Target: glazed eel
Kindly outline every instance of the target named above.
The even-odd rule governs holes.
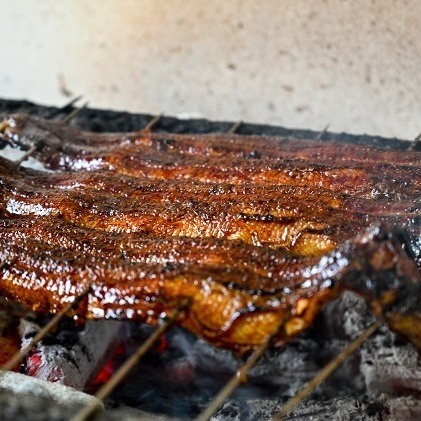
[[[207,237],[223,238],[279,248],[298,255],[320,255],[331,250],[363,227],[383,220],[408,225],[412,219],[421,213],[421,200],[392,202],[382,200],[375,201],[332,192],[323,189],[299,186],[277,186],[235,185],[227,183],[207,183],[191,180],[158,180],[141,177],[126,176],[106,171],[92,171],[64,172],[53,174],[22,168],[16,170],[10,161],[0,157],[0,208],[5,216],[19,215],[54,216],[81,226],[116,232],[143,232],[166,236]]]
[[[3,219],[0,225],[0,260],[5,263],[1,269],[0,293],[9,298],[14,298],[40,312],[58,312],[90,284],[91,290],[79,313],[79,317],[129,319],[154,324],[187,297],[191,304],[177,323],[212,343],[242,353],[262,343],[268,335],[274,335],[274,344],[282,345],[307,328],[325,303],[334,299],[344,290],[351,290],[363,296],[377,314],[381,314],[393,329],[420,347],[418,311],[420,307],[420,272],[406,249],[400,235],[378,227],[371,227],[324,256],[290,256],[279,250],[219,239],[159,238],[138,234],[112,234],[80,227],[46,217]]]
[[[104,134],[84,132],[50,121],[23,115],[16,115],[4,120],[0,127],[1,137],[14,146],[25,149],[37,144],[38,148],[33,155],[51,169],[69,171],[106,169],[117,173],[163,179],[193,179],[204,182],[240,184],[249,183],[260,185],[270,184],[318,187],[367,198],[385,198],[389,200],[413,199],[419,196],[421,185],[421,152],[385,151],[378,148],[359,145],[350,146],[333,142],[323,142],[231,135],[186,135],[154,134],[147,132]]]
[[[243,352],[258,345],[269,335],[273,335],[277,344],[283,344],[309,326],[322,305],[347,289],[361,294],[378,314],[382,314],[389,326],[421,348],[419,311],[420,307],[420,234],[419,229],[421,168],[418,152],[384,151],[375,148],[271,139],[249,138],[229,135],[207,136],[160,135],[145,133],[103,135],[79,132],[52,122],[22,116],[7,118],[0,129],[3,139],[24,149],[35,143],[40,148],[34,155],[49,168],[65,171],[54,174],[18,168],[4,158],[0,160],[0,210],[1,214],[0,237],[3,264],[0,291],[5,296],[18,299],[39,311],[57,312],[89,284],[92,289],[84,305],[84,315],[95,318],[118,317],[154,323],[186,297],[192,301],[179,324],[217,345]],[[396,226],[405,228],[410,234],[409,241]]]

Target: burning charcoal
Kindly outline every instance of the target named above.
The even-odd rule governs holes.
[[[0,298],[0,366],[6,363],[20,348],[20,338],[17,332],[19,323],[22,317],[28,316],[31,313],[16,302],[9,302]]]
[[[117,337],[121,324],[113,321],[102,321],[98,322],[87,322],[83,328],[71,331],[59,331],[53,344],[51,338],[43,341],[34,348],[27,358],[25,366],[25,373],[37,378],[61,383],[82,390],[87,382],[98,368],[99,363],[103,361],[104,356]],[[26,346],[39,330],[39,325],[22,318],[20,329],[22,340],[22,347]]]

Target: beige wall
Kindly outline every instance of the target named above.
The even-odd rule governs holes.
[[[83,94],[93,106],[144,112],[173,114],[194,113],[211,119],[244,120],[320,130],[328,123],[331,130],[414,138],[421,130],[421,2],[417,0],[265,0],[221,0],[205,1],[167,0],[18,0],[2,4],[0,31],[0,97],[25,98],[44,103],[63,104],[69,95]]]

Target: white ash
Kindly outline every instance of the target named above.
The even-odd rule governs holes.
[[[284,419],[294,421],[319,421],[323,420],[342,421],[371,421],[375,420],[388,421],[409,421],[421,419],[421,403],[418,399],[411,397],[404,397],[392,398],[386,395],[382,395],[377,399],[370,399],[358,400],[353,398],[345,397],[336,398],[325,401],[308,401],[302,404],[291,413]],[[240,404],[233,402],[227,402],[216,415],[212,417],[212,421],[249,421],[256,420],[263,421],[270,420],[281,409],[282,405],[279,401],[272,400],[263,402],[259,400],[250,399]]]
[[[360,359],[359,368],[365,383],[365,393],[371,397],[379,396],[382,392],[393,395],[410,394],[420,395],[421,391],[421,363],[420,356],[414,346],[402,340],[384,325],[370,338],[363,345],[357,353]],[[333,330],[332,334],[338,335],[338,326],[343,326],[343,334],[348,338],[356,338],[374,319],[366,304],[362,299],[351,293],[346,293],[337,301],[328,305],[324,314],[327,325]],[[329,324],[329,320],[334,321]]]
[[[91,404],[94,400],[99,407],[103,407],[102,403],[92,396],[63,385],[38,379],[18,373],[10,372],[0,372],[0,390],[9,391],[19,395],[23,395],[27,394],[48,399],[68,408],[74,408],[76,405],[81,406]]]
[[[364,375],[368,395],[375,395],[380,392],[387,393],[394,395],[399,394],[409,394],[421,395],[421,364],[419,355],[412,345],[404,343],[397,342],[390,332],[386,332],[385,337],[377,336],[370,341],[370,346],[364,347],[361,351],[361,370]]]
[[[35,378],[56,382],[82,390],[95,371],[103,361],[105,354],[116,339],[122,323],[115,321],[87,321],[83,330],[77,333],[77,342],[68,346],[58,344],[50,345],[46,345],[41,342],[32,350],[27,359],[26,368],[26,372]],[[20,328],[20,335],[22,339],[22,348],[26,347],[40,328],[38,325],[25,319],[21,319]]]

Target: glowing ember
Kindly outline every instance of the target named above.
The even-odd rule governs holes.
[[[8,302],[3,299],[0,299],[0,366],[6,363],[14,354],[20,350],[21,344],[21,339],[18,333],[18,327],[21,318],[30,314],[30,312],[24,310],[18,303]]]

